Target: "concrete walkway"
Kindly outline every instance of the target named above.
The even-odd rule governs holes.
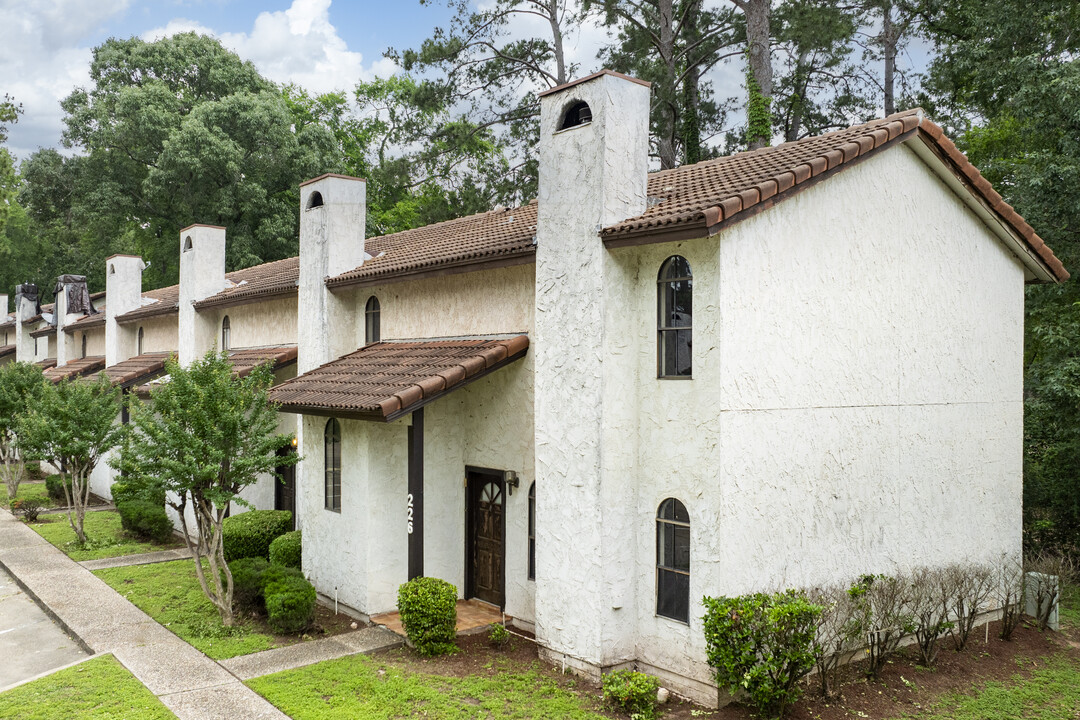
[[[191,553],[186,547],[176,549],[93,560],[83,561],[77,564],[90,571],[95,571],[101,569],[158,563],[191,558]]]
[[[269,674],[355,654],[368,653],[383,649],[401,646],[404,642],[402,637],[384,628],[378,627],[369,627],[340,635],[269,650],[224,660],[219,663],[243,681]]]
[[[257,718],[285,720],[286,716],[243,684],[237,677],[157,623],[108,586],[8,513],[0,513],[0,566],[15,577],[27,594],[33,595],[64,628],[96,653],[110,652],[173,712],[182,720]]]

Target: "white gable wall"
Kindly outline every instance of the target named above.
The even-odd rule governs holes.
[[[636,570],[637,660],[647,667],[662,668],[701,682],[672,684],[706,702],[715,698],[705,660],[700,598],[852,580],[860,574],[966,560],[989,561],[1020,555],[1021,523],[1023,267],[910,150],[902,146],[871,158],[712,238],[613,251],[609,253],[633,289],[609,288],[608,338],[626,337],[624,349],[609,343],[604,372],[610,398],[639,398],[619,415],[638,418],[638,429],[608,451],[636,478]],[[694,274],[693,380],[656,380],[656,275],[663,260],[676,253],[688,258]],[[655,616],[655,513],[666,496],[683,501],[691,518],[691,618],[689,626]],[[624,373],[627,356],[633,356],[636,368]]]

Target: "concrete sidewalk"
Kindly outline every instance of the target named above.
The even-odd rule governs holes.
[[[273,649],[221,661],[221,665],[243,681],[269,674],[356,654],[364,654],[383,649],[401,646],[404,642],[402,637],[384,628],[378,627],[368,627],[348,633]]]
[[[95,653],[110,652],[173,712],[182,720],[261,718],[285,720],[286,716],[261,697],[242,684],[238,678],[157,623],[108,586],[8,513],[0,512],[0,565],[13,576],[27,594],[34,596],[68,632],[78,638]]]
[[[90,571],[94,571],[108,568],[123,567],[146,564],[151,564],[191,558],[191,552],[186,548],[178,548],[170,550],[100,559],[83,561],[77,564]]]

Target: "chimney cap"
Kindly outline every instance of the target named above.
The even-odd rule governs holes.
[[[537,97],[541,98],[552,94],[560,92],[569,88],[592,80],[604,75],[608,75],[635,83],[651,89],[651,82],[632,77],[628,75],[607,69],[604,69],[587,76],[574,80],[562,84],[537,93]]]
[[[321,180],[328,178],[334,178],[358,181],[361,182],[366,182],[366,179],[335,173],[326,173],[314,178],[304,181],[299,184],[299,187],[303,187]]]
[[[180,233],[183,233],[195,228],[205,228],[212,229],[224,230],[228,229],[222,226],[211,225],[207,224],[195,223],[184,228],[180,230]]]

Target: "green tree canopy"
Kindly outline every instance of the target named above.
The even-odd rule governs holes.
[[[42,371],[38,366],[28,363],[15,362],[0,366],[0,471],[6,484],[9,500],[14,499],[23,476],[24,464],[19,452],[20,426],[23,417],[37,404],[45,384]]]

